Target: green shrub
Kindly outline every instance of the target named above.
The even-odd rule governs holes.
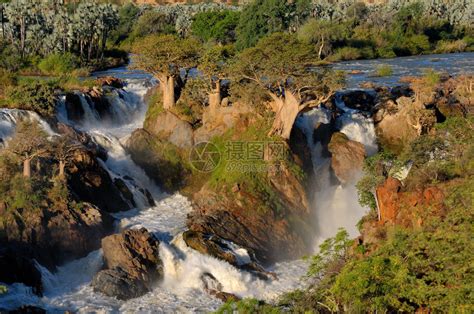
[[[393,70],[391,66],[387,64],[383,64],[376,67],[375,76],[380,77],[385,77],[390,76],[393,74]]]
[[[276,307],[274,307],[256,299],[244,299],[239,301],[232,300],[227,302],[218,309],[215,313],[218,314],[247,314],[251,313],[268,314],[275,314],[282,313],[282,311]]]
[[[9,102],[9,106],[15,108],[34,111],[43,116],[53,116],[55,113],[56,103],[56,99],[54,91],[55,89],[49,82],[35,81],[26,81],[8,91],[7,96]]]
[[[336,50],[336,52],[328,58],[332,61],[339,61],[354,60],[362,58],[362,54],[360,50],[360,49],[352,47],[344,47]]]
[[[434,87],[436,85],[440,82],[441,75],[433,69],[429,68],[431,69],[425,69],[423,72],[423,78],[425,83],[429,85],[428,86]]]
[[[60,75],[65,75],[69,74],[78,67],[79,63],[78,58],[74,55],[70,53],[65,53],[63,54],[52,54],[47,56],[39,62],[38,67],[43,74],[59,76]]]
[[[448,53],[463,52],[467,50],[468,44],[463,40],[450,41],[444,40],[440,40],[437,44],[435,51],[437,53]]]
[[[8,288],[6,286],[0,285],[0,295],[3,294],[7,293],[8,292]]]

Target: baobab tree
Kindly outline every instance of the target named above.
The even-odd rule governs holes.
[[[151,35],[139,40],[135,43],[133,49],[136,54],[134,58],[136,68],[152,73],[159,82],[163,98],[163,108],[170,109],[175,106],[179,94],[186,81],[181,81],[180,72],[196,66],[198,61],[200,50],[200,45],[198,41],[189,38],[185,39],[181,39],[173,35]]]
[[[82,148],[81,144],[73,139],[67,136],[58,136],[53,140],[52,154],[59,163],[59,179],[64,180],[66,177],[66,167],[73,157],[76,151]]]
[[[7,145],[7,150],[18,157],[23,163],[23,176],[29,178],[31,177],[31,162],[35,159],[41,157],[45,157],[49,155],[50,147],[50,143],[48,140],[45,132],[36,121],[23,121],[17,124],[15,133],[12,139]]]
[[[319,71],[311,66],[311,62],[318,58],[313,46],[299,41],[295,36],[290,34],[276,33],[259,41],[255,47],[246,49],[236,57],[231,67],[233,81],[246,80],[253,82],[266,91],[272,100],[271,106],[276,115],[269,136],[277,135],[285,139],[289,139],[292,127],[298,114],[306,108],[317,106],[326,101],[343,85],[344,79],[341,74],[328,71]]]
[[[215,45],[204,51],[199,61],[198,69],[204,74],[210,83],[209,100],[209,107],[214,108],[220,105],[222,98],[221,87],[222,81],[226,75],[226,70],[227,62],[233,57],[235,53],[234,49],[230,46]]]

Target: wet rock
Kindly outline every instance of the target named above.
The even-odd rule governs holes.
[[[68,183],[78,198],[84,201],[89,202],[108,212],[115,212],[128,210],[132,208],[123,197],[120,191],[115,185],[107,171],[101,166],[93,152],[84,149],[82,150],[77,150],[68,169],[69,174],[68,179]]]
[[[222,285],[212,274],[208,273],[204,273],[200,277],[204,285],[204,290],[211,295],[214,296],[224,302],[232,301],[230,300],[237,301],[241,299],[235,295],[231,293],[223,292],[222,289]]]
[[[296,163],[308,174],[312,174],[314,170],[313,169],[313,165],[310,146],[308,146],[308,142],[305,134],[297,127],[293,127],[291,133],[289,142],[290,148],[294,156]]]
[[[101,159],[105,161],[107,160],[107,151],[103,147],[99,145],[85,132],[78,130],[71,126],[62,123],[58,123],[56,127],[59,134],[66,136],[82,144],[96,156]]]
[[[119,89],[123,88],[125,86],[124,82],[120,79],[115,77],[109,76],[104,76],[106,77],[101,77],[97,78],[97,82],[102,86],[108,86],[113,87]]]
[[[82,120],[84,116],[85,113],[83,107],[82,108],[81,98],[78,94],[74,93],[67,93],[65,97],[65,106],[67,114],[67,116],[69,120],[77,122]]]
[[[162,262],[159,256],[159,241],[144,228],[137,230],[126,230],[119,234],[112,235],[102,239],[102,247],[106,269],[99,272],[94,278],[92,284],[94,291],[101,292],[107,295],[116,297],[124,300],[140,296],[151,290],[154,283],[162,277],[163,273],[163,269]]]
[[[261,266],[255,260],[253,252],[242,252],[243,256],[239,256],[232,248],[231,243],[222,239],[215,235],[205,234],[189,230],[183,233],[183,239],[188,246],[197,251],[203,254],[212,256],[219,259],[223,260],[236,267],[250,272],[262,279],[269,279],[269,277],[274,275],[268,272]],[[241,252],[245,249],[240,248]]]
[[[115,178],[114,180],[114,184],[118,189],[123,197],[127,200],[132,207],[136,207],[136,204],[134,200],[133,194],[123,180],[119,178]]]
[[[266,263],[302,255],[310,241],[304,237],[309,234],[312,228],[310,224],[308,203],[303,185],[289,170],[282,166],[281,171],[272,170],[267,173],[274,199],[281,207],[277,210],[266,203],[260,195],[256,194],[254,190],[249,191],[249,187],[242,182],[240,189],[237,193],[230,192],[230,188],[223,187],[217,191],[206,184],[200,191],[193,196],[193,204],[194,210],[188,217],[187,224],[190,230],[202,234],[210,234],[219,238],[229,240],[248,251],[254,253],[257,260]]]
[[[331,166],[336,176],[342,184],[344,184],[355,181],[360,173],[361,172],[366,155],[364,145],[358,142],[350,140],[346,135],[340,132],[337,132],[332,135],[331,141],[328,146],[332,156],[331,159]]]
[[[375,96],[367,91],[357,90],[352,91],[347,91],[342,95],[342,99],[347,107],[361,111],[365,111],[369,112],[375,104]]]
[[[127,300],[139,297],[149,292],[149,290],[142,281],[137,278],[131,276],[123,270],[119,268],[114,268],[101,271],[94,277],[91,284],[95,292],[99,292],[110,297],[115,297],[121,300]]]
[[[33,259],[17,248],[12,246],[2,245],[0,248],[0,282],[8,284],[18,283],[22,283],[27,286],[31,287],[35,294],[42,295],[43,287],[41,279],[41,274],[36,267]]]
[[[154,199],[151,193],[146,189],[139,189],[139,190],[146,198],[149,205],[150,206],[155,206],[156,204]]]

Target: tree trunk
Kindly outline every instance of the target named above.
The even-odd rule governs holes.
[[[160,82],[163,96],[163,108],[168,110],[174,107],[175,105],[175,101],[174,78],[173,76],[169,76],[159,81]]]
[[[279,97],[279,102],[275,108],[277,108],[276,116],[271,129],[268,135],[270,136],[277,135],[283,138],[289,140],[290,136],[293,125],[300,110],[299,101],[293,93],[286,91],[284,98]],[[273,99],[276,100],[276,96],[272,96]]]
[[[0,5],[1,17],[0,16],[1,20],[2,34],[2,40],[6,39],[5,38],[4,19],[4,10],[3,5]]]
[[[216,113],[217,108],[220,107],[221,101],[222,101],[221,90],[221,84],[220,80],[215,81],[217,82],[211,82],[211,84],[215,84],[212,90],[209,94],[209,104],[210,110],[212,114]]]
[[[31,159],[28,158],[23,161],[23,176],[29,178],[31,177]]]
[[[59,177],[62,179],[66,178],[65,177],[65,170],[66,162],[64,160],[60,160],[59,163]]]

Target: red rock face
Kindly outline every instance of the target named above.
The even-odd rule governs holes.
[[[423,210],[429,207],[440,209],[443,207],[444,193],[439,187],[429,187],[414,191],[401,192],[402,183],[399,180],[389,177],[384,183],[376,189],[376,194],[380,215],[380,224],[393,224],[402,225],[407,227],[414,226],[418,226],[422,224]]]

